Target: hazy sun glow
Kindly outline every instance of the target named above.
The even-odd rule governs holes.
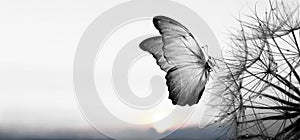
[[[162,133],[169,129],[170,129],[176,125],[175,121],[172,119],[168,120],[158,123],[157,122],[161,120],[167,116],[168,114],[169,113],[160,112],[158,113],[153,114],[153,116],[151,116],[151,122],[153,122],[153,124],[152,125],[157,132]]]

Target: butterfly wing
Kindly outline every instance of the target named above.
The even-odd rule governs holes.
[[[190,54],[193,56],[191,57],[197,57],[197,61],[201,61],[201,63],[205,63],[206,62],[204,54],[192,34],[188,29],[178,22],[170,18],[163,16],[157,16],[153,18],[153,23],[157,30],[159,30],[159,31],[162,36],[162,37],[164,44],[163,48],[165,57],[169,60],[173,60],[173,64],[174,63],[178,61],[186,61],[186,59],[181,59],[178,57],[178,53],[180,53],[182,57],[183,57]],[[185,50],[183,51],[175,51],[177,50]]]
[[[162,52],[163,45],[164,45],[162,41],[162,37],[160,36],[155,36],[157,37],[153,37],[146,39],[140,43],[139,47],[144,51],[146,51],[150,53],[156,59],[156,63],[160,66],[161,69],[167,72],[172,66],[168,63],[166,61],[165,57],[163,55],[163,50]]]
[[[169,98],[171,99],[173,104],[185,106],[186,104],[191,105],[198,103],[204,91],[205,85],[208,79],[209,72],[206,70],[205,65],[206,62],[205,57],[201,49],[191,33],[182,25],[178,22],[174,20],[167,17],[162,16],[158,16],[153,19],[154,25],[159,31],[162,36],[160,40],[157,36],[156,41],[152,38],[146,40],[141,43],[140,47],[144,50],[149,52],[156,58],[158,64],[161,68],[167,72],[166,79],[169,92]],[[150,44],[151,40],[153,44],[143,48],[149,48],[147,49],[143,49],[141,46],[147,46],[146,44]],[[153,45],[156,43],[160,45]]]

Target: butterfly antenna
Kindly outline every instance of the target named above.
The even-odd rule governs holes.
[[[222,63],[222,61],[213,57],[212,56],[214,63],[214,65],[218,67],[216,68],[220,68],[216,60],[221,61]]]

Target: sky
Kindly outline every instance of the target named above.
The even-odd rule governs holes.
[[[25,1],[19,0],[1,0],[0,5],[0,83],[0,129],[4,132],[17,132],[29,134],[37,132],[54,132],[62,130],[75,130],[71,132],[82,130],[87,135],[96,135],[96,131],[89,123],[81,112],[75,96],[73,85],[73,65],[75,53],[80,39],[84,32],[91,23],[94,20],[105,11],[117,5],[127,1],[121,0],[112,0],[108,1],[100,0],[90,0],[84,1],[72,0],[44,0],[46,1],[32,0]],[[114,32],[107,40],[104,44],[103,54],[97,56],[97,60],[95,64],[95,82],[101,90],[105,90],[107,94],[100,97],[107,108],[113,115],[124,121],[132,123],[147,123],[159,120],[165,117],[175,108],[167,97],[167,93],[166,89],[160,103],[154,107],[147,110],[140,111],[124,104],[115,94],[108,94],[114,91],[111,87],[111,82],[104,81],[105,78],[109,79],[110,68],[117,51],[121,49],[122,44],[126,44],[131,39],[146,34],[158,34],[151,24],[151,17],[147,17],[146,20],[134,22],[126,25]],[[256,1],[248,0],[232,0],[222,1],[212,0],[208,1],[200,0],[174,0],[174,1],[186,6],[199,14],[209,26],[215,35],[222,49],[227,46],[225,42],[228,40],[228,29],[239,26],[234,17],[249,7],[253,7]],[[135,61],[128,74],[128,84],[137,96],[142,97],[148,96],[150,92],[149,85],[149,80],[152,76],[157,75],[164,78],[165,73],[160,70],[154,60],[150,55],[146,55]],[[209,95],[205,95],[199,104],[192,107],[195,111],[183,125],[182,128],[203,126],[206,122],[198,119],[205,111],[207,100],[203,99],[209,99]],[[174,124],[167,126],[149,126],[149,128],[154,127],[156,131],[164,131],[168,129],[175,129]],[[114,126],[110,121],[103,125],[109,129],[119,130],[128,129]],[[202,119],[209,120],[208,116]],[[117,46],[111,48],[106,46]],[[106,69],[101,69],[104,65]],[[97,133],[100,137],[103,135]],[[140,51],[137,46],[137,51]],[[134,32],[131,31],[135,28]]]

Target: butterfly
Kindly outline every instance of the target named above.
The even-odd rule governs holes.
[[[184,26],[178,22],[168,17],[162,16],[157,16],[153,18],[153,23],[155,27],[159,32],[162,36],[157,36],[146,39],[139,44],[139,46],[142,50],[150,53],[155,58],[157,63],[163,71],[167,72],[166,77],[166,84],[168,88],[169,94],[169,99],[171,99],[173,104],[182,106],[189,105],[193,105],[198,103],[205,89],[205,86],[209,79],[212,68],[216,64],[212,61],[212,57],[208,56],[208,60],[206,60],[205,56],[201,48],[190,31]]]

